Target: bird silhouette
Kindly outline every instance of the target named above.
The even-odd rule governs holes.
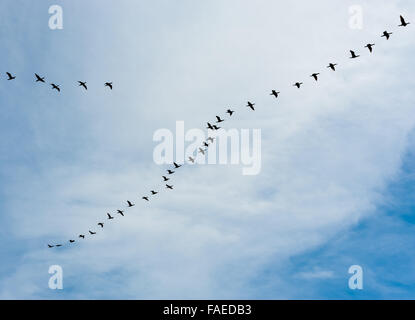
[[[6,72],[6,73],[8,77],[7,81],[8,80],[12,80],[16,79],[16,77],[11,75],[9,72]]]
[[[173,186],[171,185],[166,184],[166,188],[173,190]]]
[[[207,140],[211,142],[212,144],[214,142],[214,138],[210,137],[209,136]]]
[[[181,167],[183,165],[180,165],[175,162],[173,162],[175,168],[177,169]]]
[[[277,90],[272,90],[271,94],[269,94],[275,96],[275,98],[278,98],[278,95],[281,93],[276,91]]]
[[[69,240],[70,243],[74,243],[76,241],[74,240]]]
[[[153,190],[151,190],[151,194],[154,195],[158,194],[159,193]]]
[[[214,130],[218,130],[222,128],[215,125],[213,125]]]
[[[120,210],[117,210],[117,214],[118,213],[123,216],[124,216],[124,211]]]
[[[251,103],[249,100],[247,103],[247,107],[251,108],[254,112],[255,111],[255,107],[254,109],[255,103]]]
[[[229,109],[225,112],[228,113],[231,117],[234,112],[233,110]]]
[[[401,15],[400,17],[401,25],[398,25],[404,27],[405,27],[410,24],[410,22],[406,22],[403,16]]]
[[[128,207],[132,207],[136,205],[132,203],[131,203],[128,199],[127,201]]]
[[[80,86],[84,87],[85,90],[87,90],[87,87],[86,82],[78,81],[79,85]]]
[[[170,175],[175,173],[176,172],[169,169],[168,171],[167,169],[168,174]]]
[[[309,77],[312,77],[316,80],[314,81],[318,81],[318,75],[321,73],[314,73]]]
[[[149,201],[149,198],[147,196],[143,196],[142,199],[148,201]]]
[[[101,222],[96,225],[101,226],[102,229],[104,227],[104,223],[101,223]]]
[[[107,82],[106,81],[105,86],[110,88],[112,90],[113,89],[113,85],[112,82]]]
[[[209,144],[205,142],[203,142],[203,146],[208,147],[209,147]]]
[[[49,84],[52,86],[52,91],[54,89],[58,91],[59,93],[60,91],[59,85],[57,85],[53,83]]]
[[[37,82],[41,82],[45,83],[44,77],[40,77],[39,75],[35,73],[36,81]]]
[[[48,244],[49,249],[50,248],[53,248],[55,246]]]
[[[166,181],[170,180],[170,179],[164,176],[162,176],[164,181]]]
[[[331,68],[333,71],[337,71],[336,70],[335,66],[339,65],[336,63],[331,63],[327,66],[327,68]]]
[[[297,82],[292,86],[296,86],[299,90],[300,88],[303,83],[301,82]]]
[[[385,37],[387,41],[388,39],[389,41],[390,35],[394,34],[391,32],[384,31],[381,37]]]
[[[195,163],[195,159],[189,156],[188,158],[190,162]]]
[[[225,121],[218,116],[216,116],[217,122],[218,123],[224,122]]]
[[[203,154],[204,156],[205,154],[205,150],[204,150],[201,148],[199,148],[199,153]]]
[[[108,220],[111,220],[115,218],[112,216],[108,213],[107,212]]]
[[[95,235],[97,233],[89,230],[89,232],[91,235]]]
[[[62,247],[62,244],[58,244],[56,245],[54,246],[56,247]]]
[[[214,130],[214,128],[208,121],[207,124],[207,129]]]
[[[79,235],[79,238],[85,239],[85,235],[81,235],[83,234]]]
[[[375,44],[370,44],[370,43],[366,45],[365,48],[368,48],[371,54],[373,51],[373,46],[375,46]]]
[[[350,50],[351,56],[350,58],[352,59],[360,57],[360,55],[356,55],[356,53],[352,50]]]

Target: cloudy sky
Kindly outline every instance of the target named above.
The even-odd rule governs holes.
[[[75,0],[67,1],[43,1],[5,0],[0,3],[1,62],[0,99],[0,299],[212,299],[312,299],[415,298],[415,260],[413,253],[415,238],[415,101],[413,69],[415,25],[398,28],[400,13],[415,23],[415,4],[408,0],[349,1],[317,0],[292,3],[278,0],[144,1]],[[230,106],[236,112],[226,128],[262,130],[262,166],[259,175],[243,176],[242,165],[211,165],[184,167],[173,177],[175,191],[164,192],[161,177],[167,168],[153,162],[154,132],[160,128],[175,129],[176,121],[184,121],[186,129],[202,128]],[[47,248],[45,244],[62,242],[93,229],[98,221],[106,221],[106,213],[125,208],[126,198],[138,203],[122,219],[118,217],[94,237],[57,250]],[[364,290],[349,290],[349,266],[360,265],[364,273]],[[48,8],[55,3],[63,7],[63,30],[50,30]],[[50,265],[61,265],[64,273],[63,290],[48,289]],[[362,29],[351,29],[349,8],[355,4],[361,7],[363,15]],[[139,199],[153,189],[163,190],[159,197],[148,203]],[[34,72],[46,77],[47,84],[34,83]],[[250,112],[245,106],[247,99],[256,102],[256,112]],[[394,32],[389,42],[379,36],[385,29]],[[77,86],[78,79],[89,82],[87,93]],[[362,55],[357,61],[348,58],[350,48]],[[337,73],[325,68],[330,61],[339,63]],[[372,56],[364,47],[368,42],[377,43]],[[271,88],[282,92],[279,100],[269,96]],[[52,91],[48,82],[60,84],[63,92]],[[318,84],[308,76],[314,72],[322,73]],[[6,81],[6,70],[18,76],[14,81]],[[104,88],[105,81],[114,81],[114,91]],[[305,82],[300,91],[292,86],[295,81]]]

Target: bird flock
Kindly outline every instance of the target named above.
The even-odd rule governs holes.
[[[50,248],[57,248],[62,247],[65,245],[72,245],[77,241],[85,240],[87,235],[91,237],[97,234],[96,228],[103,230],[106,222],[99,221],[93,229],[88,230],[88,233],[81,233],[76,237],[65,242],[46,245]],[[166,190],[173,190],[174,186],[169,182],[178,169],[179,169],[185,164],[179,164],[173,161],[173,167],[166,170],[166,175],[162,175],[163,182]],[[126,200],[126,204],[123,210],[117,209],[114,214],[106,213],[106,220],[109,221],[114,220],[117,215],[120,218],[124,217],[127,209],[133,208],[136,204],[129,200]],[[208,136],[208,137],[199,148],[197,153],[204,155],[208,150],[210,146],[214,143],[215,137]],[[207,129],[213,132],[222,129],[218,125],[226,120],[217,115],[214,124],[207,122]],[[150,190],[149,195],[145,195],[140,198],[144,201],[149,202],[153,199],[152,198],[158,195],[160,191]],[[409,24],[401,14],[399,27],[407,27]],[[393,32],[384,31],[381,36],[388,40],[389,40]],[[354,50],[350,50],[350,59],[356,59],[360,57]],[[371,54],[372,53],[375,45],[374,43],[369,43],[363,48],[367,48]],[[246,107],[255,112],[255,104],[248,100]],[[273,89],[270,94],[272,97],[278,98],[281,92]],[[333,71],[336,71],[337,63],[329,63],[327,67]],[[317,72],[310,75],[315,81],[318,81],[320,74]],[[226,113],[231,118],[235,111],[227,108]],[[300,89],[304,82],[297,82],[292,85],[299,89]],[[86,82],[78,81],[80,87],[81,85],[86,91],[87,89]],[[35,74],[37,79],[36,82],[46,82],[39,75]],[[196,159],[190,156],[188,158],[188,162],[195,163]],[[60,91],[59,85],[51,84],[53,89]],[[112,83],[108,82],[104,84],[112,90]],[[13,80],[17,78],[8,73],[9,80]]]

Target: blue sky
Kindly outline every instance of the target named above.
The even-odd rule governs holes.
[[[319,0],[299,6],[281,1],[212,1],[208,3],[157,1],[31,1],[4,1],[0,4],[2,46],[0,92],[0,255],[0,299],[117,299],[189,298],[314,299],[414,299],[415,293],[414,260],[413,256],[415,203],[414,156],[415,100],[412,61],[415,49],[412,24],[405,30],[397,28],[400,13],[415,23],[415,5],[407,1],[362,1],[364,29],[355,31],[348,26],[350,1]],[[175,184],[176,190],[147,205],[138,199],[150,189],[161,187],[159,178],[165,168],[153,163],[153,133],[160,128],[174,129],[176,121],[183,120],[187,129],[204,127],[206,121],[230,106],[237,110],[231,128],[262,129],[262,170],[258,176],[241,176],[241,166],[202,166],[182,171]],[[75,247],[58,251],[45,248],[46,242],[63,241],[91,228],[109,212],[123,207],[127,198],[139,203],[127,218],[108,225],[97,237]],[[353,291],[348,288],[348,267],[357,264],[364,268],[364,291]],[[48,289],[49,265],[60,264],[64,271],[64,290],[55,291]],[[48,29],[48,8],[55,3],[63,7],[64,30]],[[60,95],[47,86],[33,82],[35,72],[62,86]],[[258,106],[255,114],[246,112],[245,101],[254,100]],[[363,56],[353,63],[348,57],[348,49],[354,49]],[[385,28],[395,32],[389,42],[379,37]],[[271,88],[283,92],[278,102],[268,96]],[[309,79],[311,72],[322,72],[318,86]],[[336,74],[324,67],[331,61],[340,63]],[[88,81],[88,93],[77,88],[77,80]],[[372,56],[363,47],[368,42],[377,42]],[[298,79],[306,84],[300,92],[291,86]],[[14,82],[5,81],[6,70],[18,76]],[[115,89],[110,93],[102,84],[113,80]]]

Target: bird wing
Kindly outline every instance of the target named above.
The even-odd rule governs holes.
[[[400,19],[401,23],[404,24],[405,24],[405,20],[401,14]]]

